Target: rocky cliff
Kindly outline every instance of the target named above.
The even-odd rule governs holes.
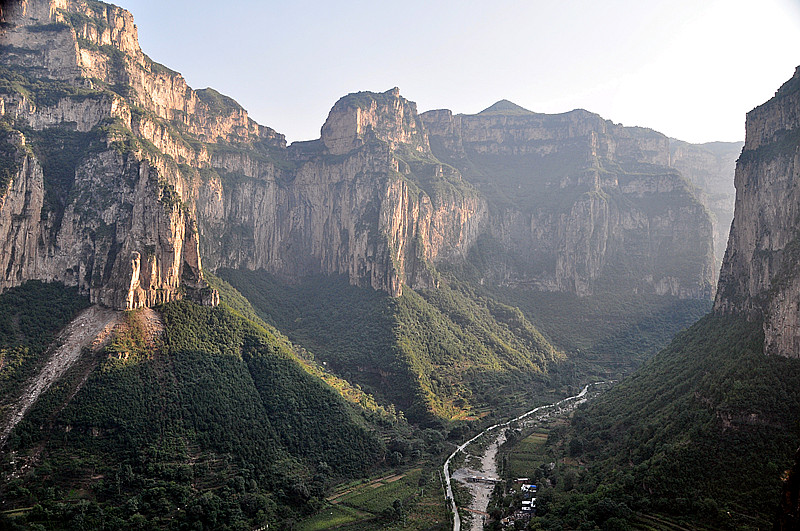
[[[332,109],[318,141],[294,143],[287,151],[287,168],[273,174],[263,172],[243,173],[241,167],[217,168],[218,179],[213,177],[200,191],[198,215],[207,244],[202,251],[216,266],[260,268],[291,278],[315,272],[347,274],[353,284],[369,285],[399,296],[403,285],[432,288],[435,284],[434,263],[464,255],[475,239],[485,205],[474,190],[453,170],[432,157],[414,105],[393,89],[383,94],[361,93],[345,96]]]
[[[181,199],[181,183],[172,177],[150,136],[136,133],[159,121],[156,111],[166,116],[172,109],[158,104],[187,90],[174,73],[163,73],[140,52],[131,15],[123,10],[95,2],[19,1],[8,5],[0,33],[0,114],[5,158],[0,200],[0,288],[16,285],[29,279],[58,280],[88,292],[93,302],[127,310],[188,295],[211,304],[217,299],[202,279],[197,228],[189,208]]]
[[[722,263],[727,243],[730,227],[733,217],[735,198],[734,176],[736,161],[742,150],[744,142],[713,142],[701,144],[693,144],[670,138],[671,166],[680,171],[695,187],[698,197],[711,213],[714,238],[714,252],[717,265]]]
[[[721,271],[715,310],[721,313],[744,313],[752,319],[763,319],[766,353],[800,357],[800,286],[800,178],[800,67],[792,78],[780,88],[772,99],[748,113],[746,123],[746,141],[735,172],[736,205],[729,241]]]
[[[0,201],[0,288],[35,278],[58,280],[90,292],[92,300],[114,307],[131,308],[188,295],[213,303],[215,299],[202,280],[201,255],[205,267],[263,269],[291,279],[313,272],[346,274],[352,282],[400,295],[404,285],[422,289],[438,285],[437,266],[484,259],[482,280],[587,294],[599,289],[626,289],[687,297],[710,295],[714,276],[710,219],[686,182],[671,165],[669,139],[650,130],[618,126],[586,111],[541,116],[503,102],[476,116],[454,116],[448,110],[418,114],[415,105],[393,90],[349,94],[334,105],[317,140],[287,145],[283,136],[254,122],[235,101],[211,89],[191,90],[180,74],[154,62],[140,50],[131,14],[115,6],[85,0],[22,0],[6,13],[0,34],[0,114],[2,118],[3,186]]]
[[[486,227],[493,246],[509,251],[499,256],[493,271],[486,271],[487,277],[499,282],[587,294],[599,289],[627,289],[686,297],[709,297],[715,280],[710,217],[685,179],[670,164],[670,139],[649,129],[622,127],[581,109],[558,115],[536,114],[504,100],[476,115],[454,115],[449,111],[430,111],[422,115],[435,155],[456,167],[488,198],[491,219]]]
[[[5,224],[2,287],[33,278],[60,280],[91,292],[94,301],[118,307],[134,307],[180,296],[183,289],[202,289],[200,254],[209,266],[260,268],[292,278],[311,272],[347,273],[352,281],[400,295],[403,284],[428,288],[436,284],[433,263],[451,257],[464,256],[475,238],[484,203],[457,172],[434,159],[414,104],[401,97],[397,88],[383,94],[359,93],[344,98],[334,106],[318,140],[287,148],[283,136],[253,122],[236,102],[210,89],[192,91],[180,75],[150,60],[140,50],[131,14],[100,2],[30,0],[16,4],[0,34],[2,77],[0,107],[11,148],[14,173],[3,199]],[[138,168],[141,179],[135,186],[127,176]]]

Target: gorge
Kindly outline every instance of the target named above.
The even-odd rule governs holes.
[[[498,455],[513,456],[517,444],[531,450],[530,468],[495,467],[509,486],[528,473],[542,483],[540,511],[523,523],[530,528],[670,529],[685,526],[764,528],[774,519],[782,480],[798,443],[800,320],[798,213],[800,70],[770,100],[747,115],[746,141],[691,144],[643,127],[624,126],[581,108],[558,114],[536,113],[504,99],[474,115],[441,109],[422,112],[397,89],[349,93],[333,104],[315,140],[288,143],[280,132],[255,122],[238,102],[210,88],[192,89],[180,74],[143,53],[131,12],[96,0],[17,0],[0,8],[0,432],[0,528],[258,528],[449,529],[452,506],[465,507],[458,488],[445,500],[441,466],[460,444],[502,421],[577,394],[588,381],[620,381],[597,399],[535,433],[503,433]],[[493,526],[509,515],[512,486],[490,503]],[[67,357],[59,353],[74,335],[82,336]],[[797,499],[789,480],[786,500]],[[733,489],[743,475],[753,480]]]

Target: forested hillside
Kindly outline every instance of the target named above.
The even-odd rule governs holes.
[[[544,529],[575,527],[589,515],[595,523],[609,529],[618,519],[635,522],[638,514],[656,515],[691,526],[704,524],[710,528],[741,529],[769,528],[776,515],[783,471],[790,469],[800,435],[797,420],[800,409],[800,360],[764,356],[761,323],[749,323],[742,318],[708,316],[680,335],[664,351],[595,402],[577,411],[568,432],[555,437],[549,444],[560,445],[567,459],[552,470],[538,471],[555,486],[544,491],[538,521]],[[573,481],[564,481],[565,476],[577,474]]]
[[[287,283],[263,272],[223,270],[219,274],[243,292],[253,304],[258,314],[322,361],[336,374],[360,386],[385,404],[390,403],[417,422],[432,414],[444,420],[477,417],[488,412],[501,415],[552,393],[561,394],[589,378],[615,378],[627,372],[667,344],[674,334],[696,321],[711,307],[708,300],[681,300],[670,297],[633,295],[621,300],[607,296],[580,297],[565,294],[482,287],[477,282],[456,280],[456,275],[444,275],[438,290],[406,290],[400,298],[391,298],[382,293],[349,285],[344,278],[318,276],[298,283]]]
[[[676,337],[667,348],[595,402],[576,413],[567,432],[551,433],[548,442],[559,450],[559,465],[536,472],[554,488],[543,491],[535,525],[553,529],[576,528],[589,520],[605,528],[623,528],[630,524],[670,528],[674,525],[730,529],[792,528],[797,517],[796,454],[800,439],[800,359],[798,355],[800,283],[797,266],[799,177],[800,67],[769,101],[747,113],[747,137],[735,170],[736,206],[713,312]]]
[[[328,486],[343,479],[359,477],[382,466],[385,445],[366,417],[374,414],[348,404],[333,389],[300,365],[285,341],[226,307],[208,308],[189,302],[174,302],[159,308],[164,334],[159,336],[140,310],[127,313],[124,326],[116,328],[111,344],[97,356],[84,358],[39,400],[12,434],[1,465],[7,481],[0,489],[6,507],[23,509],[8,525],[115,527],[158,526],[199,523],[212,527],[256,526],[293,519],[314,508]],[[36,300],[16,313],[23,324],[55,295],[32,284],[0,296],[3,315],[9,314],[9,305],[27,296]],[[11,365],[4,365],[2,375],[15,378]],[[12,343],[5,337],[3,354]]]
[[[287,529],[333,505],[332,492],[352,499],[345,513],[370,527],[407,526],[408,503],[448,524],[433,471],[458,442],[503,417],[573,393],[589,380],[623,378],[709,310],[715,279],[712,219],[695,189],[672,164],[669,138],[653,130],[620,125],[583,109],[550,116],[502,102],[474,116],[444,110],[423,113],[397,89],[346,94],[333,105],[316,140],[294,142],[252,119],[238,102],[211,89],[193,90],[179,73],[154,61],[141,50],[132,13],[97,0],[29,0],[0,6],[0,420],[10,437],[0,441],[0,529]],[[633,511],[663,512],[678,486],[684,499],[677,507],[703,515],[744,514],[744,495],[751,496],[761,523],[774,477],[735,494],[706,474],[676,484],[680,468],[745,448],[768,457],[769,471],[784,466],[785,439],[771,438],[772,429],[797,430],[778,409],[797,405],[793,375],[775,396],[761,391],[792,361],[759,361],[749,354],[760,339],[753,325],[707,319],[600,405],[577,415],[573,431],[554,435],[553,445],[566,445],[586,481],[567,489],[560,465],[536,472],[555,486],[538,523],[557,528],[554,517],[585,519],[575,508],[609,492],[622,520]],[[18,399],[60,353],[59,345],[88,304],[113,317],[102,334],[87,334],[70,367],[24,412],[11,414]],[[396,498],[372,502],[368,488],[380,475]],[[728,346],[737,352],[737,363],[712,357]],[[730,465],[756,475],[755,464],[731,459]],[[734,434],[730,447],[716,444],[717,433]],[[647,402],[646,408],[621,400],[628,395]],[[722,500],[715,510],[706,491]],[[606,526],[611,517],[586,519]]]
[[[478,295],[467,286],[456,282],[420,292],[408,290],[398,299],[369,289],[350,286],[343,277],[314,277],[298,284],[286,284],[263,272],[223,270],[219,274],[244,293],[263,318],[288,334],[292,340],[314,354],[338,374],[404,412],[408,418],[420,422],[465,418],[486,413],[488,404],[498,411],[519,407],[548,390],[547,370],[556,367],[565,358],[530,323],[518,309]]]

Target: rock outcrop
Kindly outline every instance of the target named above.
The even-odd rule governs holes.
[[[709,297],[713,291],[715,274],[710,217],[680,173],[670,166],[670,139],[652,130],[616,125],[583,109],[557,115],[536,114],[504,100],[476,115],[454,115],[449,111],[430,111],[422,115],[435,155],[459,169],[489,200],[491,216],[487,229],[492,244],[506,250],[494,271],[486,271],[492,281],[586,294],[602,289],[627,289],[686,297]]]
[[[13,232],[24,237],[5,237],[3,287],[34,277],[76,284],[91,293],[93,300],[117,307],[136,307],[175,298],[187,289],[204,296],[200,256],[211,266],[261,268],[290,278],[313,272],[349,274],[351,281],[400,295],[403,285],[432,288],[436,283],[433,263],[451,256],[465,256],[477,233],[478,221],[485,205],[457,172],[434,159],[414,104],[402,98],[396,88],[384,94],[358,93],[344,98],[334,106],[323,128],[321,140],[287,148],[283,136],[253,122],[236,102],[210,89],[192,91],[180,75],[152,61],[140,51],[132,16],[124,10],[97,2],[31,0],[18,3],[0,37],[4,53],[0,61],[10,82],[0,96],[0,109],[9,130],[34,147],[26,153],[31,167],[40,167],[39,194],[56,196],[55,206],[22,190],[28,183],[15,176],[3,216],[17,218],[17,194],[42,205],[26,205],[30,219],[53,218],[53,226],[13,224]],[[78,155],[51,165],[40,163],[59,149],[50,139],[63,137],[79,146]],[[93,223],[112,224],[110,243],[103,243]],[[127,189],[128,175],[141,165],[143,178],[131,189]],[[84,201],[89,191],[108,195]],[[72,217],[77,208],[81,214],[82,227]],[[85,184],[79,168],[89,168]],[[61,187],[48,185],[48,181],[64,181]],[[165,210],[164,220],[153,214]]]
[[[747,114],[745,146],[735,169],[736,207],[728,245],[721,271],[715,311],[722,313],[742,313],[753,319],[763,319],[766,353],[795,357],[800,356],[800,223],[800,67],[793,77],[780,88],[772,99]]]
[[[171,178],[161,155],[150,143],[155,135],[134,135],[175,110],[176,100],[187,95],[187,88],[175,73],[162,73],[139,49],[132,17],[122,9],[94,2],[32,1],[12,3],[0,33],[0,63],[5,84],[0,92],[0,114],[5,156],[0,211],[0,289],[32,279],[60,281],[88,292],[93,302],[120,309],[130,309],[164,302],[187,295],[212,305],[218,298],[202,279],[198,233],[192,214],[180,197],[181,182]]]
[[[669,139],[653,131],[616,125],[584,110],[553,116],[535,114],[503,101],[477,116],[454,116],[447,110],[422,114],[394,88],[384,93],[361,92],[348,95],[334,105],[317,140],[287,145],[283,136],[254,122],[235,101],[210,89],[192,90],[179,74],[154,62],[140,50],[131,14],[115,6],[81,0],[21,0],[6,14],[0,33],[0,149],[5,154],[0,173],[0,289],[35,278],[61,281],[89,292],[93,301],[117,308],[135,308],[188,295],[213,304],[217,298],[202,279],[201,255],[204,266],[261,269],[289,278],[317,272],[347,274],[351,282],[400,295],[403,287],[428,288],[438,285],[437,266],[483,259],[485,280],[588,295],[599,289],[626,289],[685,297],[707,297],[712,292],[714,274],[710,219],[684,179],[670,164]]]
[[[234,164],[201,187],[197,213],[206,243],[202,254],[216,266],[264,269],[289,278],[316,272],[344,274],[353,282],[400,295],[404,284],[418,289],[436,286],[435,263],[464,256],[476,238],[486,206],[473,188],[463,181],[457,172],[433,158],[414,105],[393,89],[384,94],[362,93],[348,95],[334,105],[317,141],[294,143],[287,151],[291,169],[245,173]]]
[[[730,227],[733,217],[735,198],[734,176],[736,161],[743,147],[744,142],[713,142],[701,144],[692,144],[670,138],[671,166],[677,169],[695,186],[698,197],[712,215],[712,222],[714,237],[714,254],[718,265],[722,263],[727,243]]]

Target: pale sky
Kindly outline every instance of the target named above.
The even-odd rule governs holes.
[[[558,113],[581,107],[621,124],[644,126],[689,142],[744,140],[745,113],[769,99],[800,63],[800,0],[524,0],[410,0],[401,2],[341,0],[230,0],[226,2],[199,0],[120,0],[113,2],[133,12],[143,50],[156,61],[182,73],[193,89],[209,86],[236,99],[256,121],[286,135],[289,142],[316,138],[332,105],[344,94],[365,90],[382,92],[398,85],[403,96],[417,103],[419,111],[447,108],[456,113],[474,114],[504,98],[537,112]]]

